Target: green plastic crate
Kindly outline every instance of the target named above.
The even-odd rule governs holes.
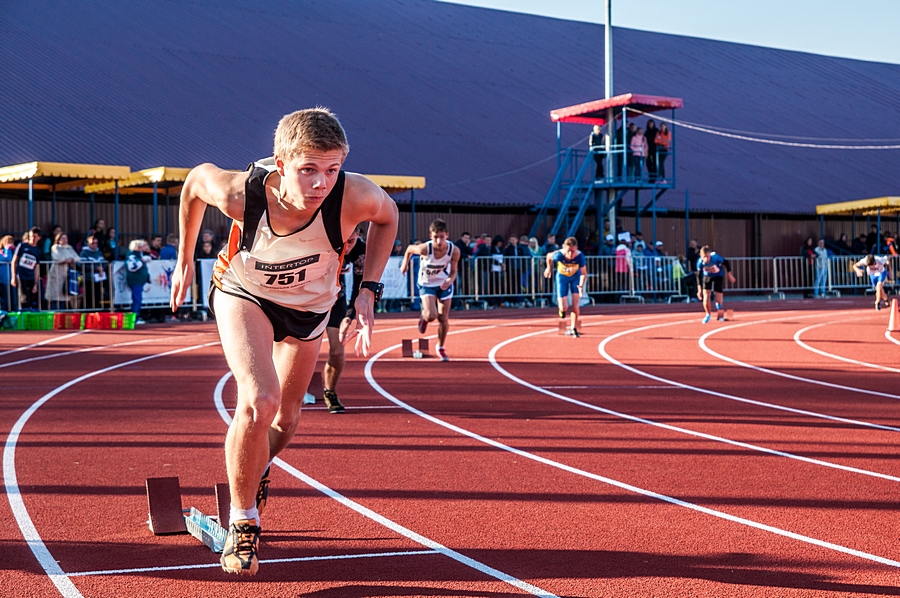
[[[24,319],[21,312],[8,312],[2,323],[2,329],[19,330],[24,330]]]
[[[123,315],[122,325],[122,329],[133,330],[135,325],[136,318],[136,314],[133,312],[124,312]]]
[[[29,330],[52,330],[54,326],[54,322],[55,312],[23,312],[22,315],[24,318],[24,329]]]

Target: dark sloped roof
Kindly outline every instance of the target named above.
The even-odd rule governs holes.
[[[239,1],[233,0],[94,0],[86,4],[61,0],[5,3],[0,20],[0,166],[37,160],[128,165],[135,170],[166,164],[189,167],[207,160],[233,169],[272,152],[272,132],[282,114],[318,104],[333,108],[346,128],[352,149],[345,167],[355,171],[426,176],[429,186],[415,195],[422,202],[470,204],[533,204],[541,202],[555,173],[556,125],[549,120],[551,109],[600,99],[603,87],[603,26],[420,0]],[[900,66],[842,59],[626,29],[615,29],[615,92],[678,97],[685,100],[677,118],[738,129],[801,136],[900,139]],[[683,189],[690,189],[692,209],[811,213],[819,203],[896,194],[900,152],[807,150],[729,140],[681,128],[677,130],[679,190],[665,195],[663,205],[680,206]],[[586,143],[587,125],[562,125],[564,144]]]

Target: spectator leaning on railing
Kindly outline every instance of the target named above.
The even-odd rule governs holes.
[[[68,235],[64,232],[58,232],[55,237],[51,249],[51,258],[53,262],[49,270],[47,280],[47,298],[52,310],[71,309],[77,300],[79,289],[78,273],[75,267],[81,262],[81,258],[68,243]]]

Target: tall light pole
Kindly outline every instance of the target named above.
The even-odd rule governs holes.
[[[605,99],[610,99],[613,95],[612,33],[612,0],[606,0],[605,15]],[[613,110],[610,106],[607,110],[606,160],[607,175],[611,178],[617,174],[616,167],[616,161],[611,153],[612,138],[615,127]],[[610,225],[610,232],[614,237],[614,245],[617,241],[616,222],[616,210],[614,205],[615,193],[614,188],[607,188],[607,200],[608,214]],[[598,236],[604,236],[601,225],[602,220],[599,214],[597,225],[602,229],[598,231]],[[602,244],[603,239],[597,239]]]

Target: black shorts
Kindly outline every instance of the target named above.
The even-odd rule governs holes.
[[[330,312],[328,322],[326,326],[329,328],[339,328],[342,321],[347,315],[348,308],[345,294],[342,291],[338,296]]]
[[[219,289],[215,284],[211,284],[208,299],[210,310],[215,317],[214,306],[214,293],[221,292],[249,301],[259,306],[272,324],[274,333],[273,338],[274,342],[280,342],[289,337],[302,341],[314,341],[323,334],[325,326],[322,326],[328,316],[328,313],[317,313],[300,311],[284,307],[263,298],[257,297],[236,286],[228,285],[226,290]]]
[[[705,290],[712,290],[716,293],[723,293],[724,280],[724,276],[718,276],[714,277],[708,276],[704,276],[702,280],[702,288]]]

